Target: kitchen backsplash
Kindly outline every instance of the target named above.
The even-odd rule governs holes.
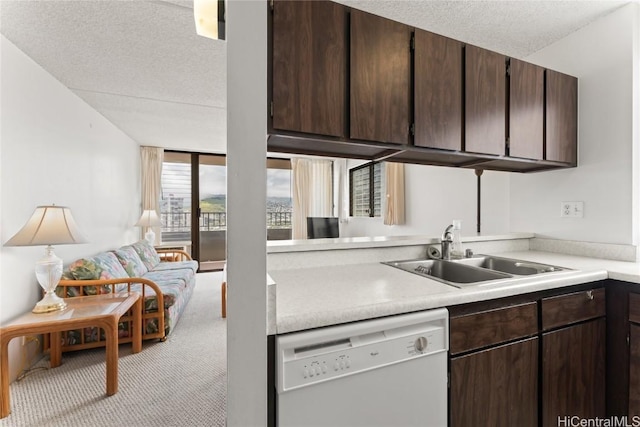
[[[314,250],[312,245],[305,247],[301,245],[291,246],[291,250],[287,251],[284,247],[279,247],[277,252],[269,251],[267,259],[269,271],[300,268],[371,263],[387,261],[415,259],[425,257],[427,248],[430,244],[415,244],[407,243],[403,245],[399,243],[393,246],[377,246],[375,242],[370,242],[371,247],[352,247],[340,248],[338,243],[334,249],[327,249],[325,245],[321,250]],[[463,249],[471,249],[475,253],[493,253],[523,251],[529,250],[529,238],[506,238],[502,236],[493,237],[487,236],[485,241],[480,237],[473,237],[469,242],[463,237]],[[438,241],[436,239],[429,239],[429,243]]]
[[[637,260],[637,247],[632,245],[613,244],[551,239],[540,237],[536,237],[530,240],[530,250],[548,252],[605,259],[634,262]]]

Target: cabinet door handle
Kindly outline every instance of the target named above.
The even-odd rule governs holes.
[[[594,298],[593,291],[591,290],[587,291],[586,292],[586,296],[588,300],[593,300]]]

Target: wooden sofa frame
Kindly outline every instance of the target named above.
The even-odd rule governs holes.
[[[87,287],[110,287],[110,293],[116,292],[116,286],[126,284],[128,292],[133,284],[141,284],[142,314],[142,323],[143,327],[142,336],[143,340],[153,339],[166,340],[165,331],[165,320],[164,297],[160,288],[155,282],[141,277],[127,277],[129,278],[86,280],[70,280],[66,279],[60,280],[58,287],[63,289],[62,296],[67,295],[67,288],[77,288],[79,292],[78,296],[91,295],[86,293]],[[64,343],[61,347],[63,352],[80,350],[101,347],[105,346],[105,342],[100,336],[97,341],[85,342],[85,336],[81,333],[80,342],[70,345],[66,345],[66,332],[62,332]],[[171,262],[191,260],[191,256],[186,251],[175,249],[155,249],[162,262]],[[133,334],[131,329],[133,317],[130,312],[121,317],[120,322],[128,322],[128,336],[119,337],[118,344],[131,343]],[[145,298],[149,294],[148,287],[153,290],[157,299],[157,311],[145,313]],[[145,326],[149,320],[157,319],[158,332],[147,332]],[[48,333],[44,338],[44,347],[48,349],[50,337]]]

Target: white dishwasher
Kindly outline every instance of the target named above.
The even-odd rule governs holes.
[[[277,426],[284,427],[321,426],[326,427],[386,426],[401,427],[409,426],[442,427],[447,426],[447,381],[448,313],[447,309],[437,309],[300,332],[276,337],[277,368]]]

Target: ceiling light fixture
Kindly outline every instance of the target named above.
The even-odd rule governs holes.
[[[224,40],[225,38],[225,0],[194,0],[194,16],[197,34],[201,36],[213,39]]]

